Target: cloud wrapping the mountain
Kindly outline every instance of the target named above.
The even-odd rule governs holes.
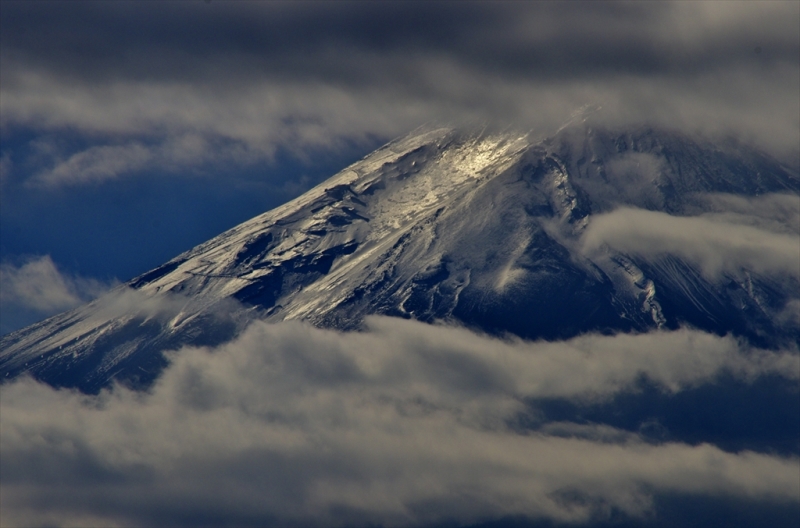
[[[602,104],[608,124],[649,121],[685,129],[737,136],[765,147],[796,165],[799,139],[798,56],[800,7],[794,2],[739,2],[638,4],[626,2],[551,2],[455,5],[447,3],[336,3],[326,4],[199,2],[158,4],[93,3],[65,6],[57,2],[17,3],[6,5],[2,19],[2,71],[0,108],[3,128],[20,127],[51,133],[69,130],[81,133],[91,145],[43,168],[48,184],[77,183],[137,172],[146,157],[185,168],[197,164],[169,147],[169,142],[187,135],[222,144],[200,158],[206,161],[269,159],[279,148],[300,153],[316,147],[336,149],[349,143],[396,136],[432,119],[459,122],[476,119],[513,123],[548,134],[569,118],[573,110],[586,104]],[[112,164],[96,148],[117,149],[120,158]],[[90,176],[76,178],[76,164]],[[130,157],[134,147],[147,151]]]
[[[710,193],[699,196],[704,211],[703,216],[715,220],[735,224],[748,225],[771,232],[778,233],[800,235],[800,200],[796,194],[771,194],[749,197],[720,193]]]
[[[40,257],[29,257],[19,267],[9,262],[0,263],[0,307],[4,318],[3,331],[8,326],[19,325],[18,319],[33,322],[44,317],[78,306],[101,295],[114,286],[113,282],[109,283],[90,278],[75,276],[60,272],[48,254]]]
[[[672,255],[688,260],[698,266],[707,277],[713,280],[719,278],[721,272],[739,274],[742,268],[764,274],[779,274],[800,277],[800,243],[796,233],[776,232],[763,228],[775,222],[765,222],[755,214],[720,213],[690,217],[675,216],[660,212],[622,207],[612,212],[593,216],[581,239],[583,251],[589,256],[605,245],[624,253],[656,258]],[[790,229],[791,223],[786,222],[779,225]],[[786,197],[787,201],[792,199],[796,203],[797,197]],[[747,201],[740,199],[737,203],[744,205]],[[748,223],[761,224],[758,228]]]
[[[511,514],[573,522],[604,518],[614,511],[646,518],[658,493],[671,493],[791,503],[800,492],[798,459],[751,452],[729,453],[709,444],[649,443],[636,434],[602,425],[551,423],[523,430],[514,425],[521,414],[536,418],[535,398],[601,399],[632,388],[643,375],[670,392],[710,382],[723,374],[746,380],[772,374],[797,380],[800,361],[797,352],[767,352],[743,348],[734,340],[687,330],[639,335],[585,336],[558,343],[502,341],[462,330],[394,319],[372,318],[365,333],[340,333],[293,322],[271,325],[255,321],[237,340],[214,349],[185,349],[172,355],[172,364],[147,394],[117,388],[94,397],[50,388],[25,379],[1,387],[2,525],[154,526],[227,524],[261,526],[422,525],[451,520],[464,523]]]

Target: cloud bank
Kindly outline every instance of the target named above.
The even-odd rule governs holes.
[[[137,172],[150,160],[183,168],[203,163],[268,159],[281,149],[297,153],[396,136],[432,119],[459,122],[477,119],[512,123],[543,132],[553,131],[586,103],[603,105],[608,123],[649,122],[695,131],[736,136],[766,148],[796,167],[798,152],[800,9],[795,1],[636,4],[628,2],[551,2],[455,5],[447,3],[298,3],[183,2],[152,4],[89,2],[67,6],[57,2],[9,3],[2,14],[0,127],[52,133],[78,132],[89,144],[42,164],[38,179],[48,184],[73,184]],[[174,145],[188,142],[213,145],[196,156]]]
[[[365,333],[337,333],[294,322],[271,325],[255,321],[237,340],[214,349],[186,349],[174,354],[171,365],[148,394],[117,388],[93,397],[43,386],[26,379],[1,387],[2,525],[161,526],[211,525],[262,526],[419,526],[445,522],[468,523],[509,515],[576,523],[606,519],[614,512],[647,520],[660,493],[721,497],[790,505],[800,496],[799,459],[752,452],[729,453],[709,444],[651,443],[637,434],[597,424],[536,423],[535,398],[600,399],[632,388],[638,379],[647,378],[669,393],[712,382],[721,374],[748,381],[770,375],[796,380],[800,375],[798,352],[767,352],[743,348],[734,340],[687,330],[640,335],[585,336],[561,343],[534,343],[491,339],[463,330],[394,319],[372,318]],[[520,415],[530,416],[532,426],[520,429]]]

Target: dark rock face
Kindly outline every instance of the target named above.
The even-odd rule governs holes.
[[[619,132],[583,125],[570,127],[541,142],[519,134],[464,133],[445,129],[427,129],[390,143],[289,204],[248,221],[145,274],[105,298],[3,337],[0,343],[0,378],[10,379],[26,372],[51,384],[95,392],[115,379],[138,387],[150,384],[167,362],[161,352],[187,345],[216,345],[234,337],[251,319],[302,319],[327,328],[357,329],[366,315],[379,314],[460,324],[494,334],[511,334],[529,339],[561,339],[587,332],[629,332],[688,325],[718,334],[733,333],[762,348],[797,344],[800,327],[783,313],[800,291],[798,275],[745,269],[708,276],[695,262],[675,254],[639,254],[604,248],[600,257],[582,251],[582,237],[593,218],[626,207],[691,217],[716,211],[711,198],[724,195],[746,199],[771,193],[800,194],[799,174],[760,153],[738,145],[714,145],[675,133],[644,128]]]

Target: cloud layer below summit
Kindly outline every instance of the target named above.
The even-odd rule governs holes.
[[[765,376],[797,380],[800,360],[796,352],[767,352],[744,348],[734,340],[687,330],[634,336],[586,336],[558,343],[503,342],[463,330],[394,319],[374,318],[366,332],[344,334],[295,323],[272,325],[256,322],[236,340],[216,349],[187,349],[173,354],[172,364],[149,393],[135,393],[119,388],[95,397],[60,391],[25,380],[2,386],[2,525],[158,526],[215,524],[215,519],[238,525],[428,525],[446,521],[465,523],[511,515],[574,522],[603,519],[615,511],[636,518],[652,516],[659,496],[667,494],[792,505],[798,494],[798,458],[744,451],[727,453],[714,445],[651,441],[637,433],[599,424],[545,420],[536,410],[539,398],[561,398],[572,401],[600,401],[633,389],[645,378],[670,395],[715,382],[725,375],[749,384]]]

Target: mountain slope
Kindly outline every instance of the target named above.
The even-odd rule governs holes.
[[[525,338],[563,338],[585,332],[643,331],[686,324],[718,333],[734,332],[760,346],[775,347],[797,339],[797,323],[782,316],[798,290],[798,275],[745,269],[709,276],[697,263],[675,254],[645,255],[604,246],[590,253],[580,244],[592,219],[625,206],[683,216],[711,213],[723,197],[800,193],[799,174],[757,152],[735,145],[711,145],[676,133],[645,128],[617,132],[583,123],[569,125],[547,140],[513,132],[465,131],[428,127],[390,143],[295,200],[233,228],[132,281],[106,297],[4,337],[0,343],[0,376],[7,380],[27,371],[48,383],[96,391],[114,378],[135,385],[148,385],[167,362],[160,352],[187,344],[210,345],[231,339],[253,318],[275,321],[302,319],[324,327],[356,330],[366,315],[381,314],[461,324],[492,333],[509,333]]]

